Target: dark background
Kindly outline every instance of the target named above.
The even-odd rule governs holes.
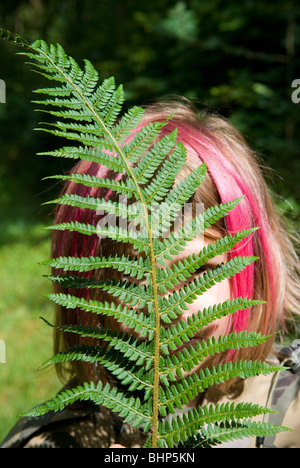
[[[138,0],[26,0],[20,1],[0,1],[0,26],[22,36],[30,42],[41,38],[48,42],[58,42],[81,64],[84,58],[90,59],[103,78],[113,75],[118,84],[123,83],[126,93],[126,106],[146,104],[153,99],[169,94],[178,94],[195,100],[199,105],[214,109],[230,119],[243,133],[249,144],[257,151],[261,164],[272,168],[267,173],[269,186],[276,195],[276,203],[290,218],[298,223],[300,207],[299,168],[300,118],[299,105],[292,102],[292,81],[300,77],[300,3],[292,0],[226,0],[188,0],[184,1],[156,0],[145,2]],[[59,139],[33,130],[46,116],[34,111],[32,91],[40,86],[40,76],[31,72],[22,55],[17,57],[18,47],[0,40],[0,78],[6,82],[6,104],[0,104],[0,170],[1,242],[9,242],[22,234],[22,226],[41,220],[46,223],[49,208],[41,207],[41,203],[56,195],[58,188],[52,181],[41,181],[42,178],[68,169],[67,163],[42,156],[35,156],[37,152],[46,151],[60,145]],[[11,229],[12,220],[20,229]]]

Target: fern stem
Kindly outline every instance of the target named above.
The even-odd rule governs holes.
[[[150,247],[150,252],[152,268],[152,273],[151,271],[153,288],[154,303],[155,325],[155,332],[154,341],[155,345],[154,350],[154,368],[153,391],[153,399],[152,440],[152,448],[156,448],[158,441],[158,429],[159,397],[160,371],[159,367],[160,347],[160,318],[158,298],[158,289],[156,286],[157,282],[156,275],[156,265],[155,261],[156,259],[155,255],[153,242],[151,242]]]

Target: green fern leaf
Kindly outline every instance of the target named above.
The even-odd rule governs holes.
[[[235,298],[237,299],[228,300],[222,303],[214,305],[188,317],[186,321],[182,319],[174,325],[166,329],[161,326],[161,348],[164,353],[168,355],[169,349],[176,350],[178,346],[182,346],[185,342],[189,342],[197,332],[215,320],[219,319],[227,315],[236,313],[237,311],[250,308],[259,304],[263,304],[263,301],[258,301],[248,300],[248,298]]]
[[[226,423],[223,423],[219,425],[210,425],[205,428],[201,428],[201,433],[202,437],[206,442],[211,441],[215,441],[219,443],[231,441],[236,439],[240,439],[246,437],[248,438],[254,436],[267,436],[276,435],[278,432],[289,431],[289,429],[283,426],[277,426],[266,423],[254,422],[256,421],[248,421]]]
[[[64,408],[78,400],[89,400],[98,405],[103,405],[115,412],[119,413],[122,418],[124,418],[124,421],[129,422],[135,427],[147,423],[148,429],[151,422],[151,418],[149,414],[149,405],[142,405],[140,400],[138,398],[126,397],[122,392],[118,392],[116,388],[111,388],[108,384],[103,387],[102,383],[100,381],[96,386],[93,382],[89,384],[86,383],[71,390],[67,390],[59,394],[53,399],[46,402],[46,403],[35,408],[25,415],[29,417],[35,417],[43,415],[50,411],[54,411],[55,412],[63,410]]]
[[[145,259],[141,258],[133,259],[124,255],[122,257],[116,256],[111,256],[107,258],[103,257],[61,257],[52,259],[41,263],[41,264],[49,266],[56,269],[61,269],[64,271],[77,271],[81,272],[95,270],[101,268],[112,268],[124,273],[126,275],[135,276],[138,280],[151,273],[149,258],[147,256]]]
[[[131,339],[124,340],[120,343],[121,339],[111,336],[110,345],[116,347],[116,341],[119,340],[119,348],[115,349],[122,349],[122,353],[116,358],[115,352],[108,348],[99,348],[91,346],[83,345],[71,348],[67,352],[57,354],[43,364],[42,367],[44,367],[59,363],[63,363],[73,361],[81,361],[91,363],[97,362],[105,367],[116,377],[120,380],[121,384],[129,386],[128,390],[132,391],[144,389],[151,389],[153,384],[151,377],[153,373],[149,369],[152,364],[151,358],[144,352],[138,353]],[[143,368],[139,368],[142,364]]]
[[[161,292],[166,293],[168,292],[166,288],[172,288],[176,285],[181,283],[192,276],[198,268],[206,264],[207,261],[232,249],[236,244],[256,230],[256,228],[250,229],[237,233],[233,236],[229,235],[215,241],[215,243],[210,244],[206,247],[204,247],[200,253],[189,256],[187,258],[172,264],[172,268],[166,267],[165,269],[157,268],[158,287]]]
[[[45,296],[54,302],[68,309],[74,309],[78,308],[85,311],[110,317],[114,317],[117,321],[123,323],[132,329],[138,332],[141,331],[144,335],[147,331],[149,335],[149,339],[152,339],[155,329],[153,315],[145,316],[142,312],[138,313],[134,309],[130,309],[126,306],[120,304],[116,306],[112,301],[112,303],[104,302],[104,303],[91,300],[88,300],[67,294],[57,293],[53,293]],[[146,301],[130,293],[126,293],[126,296],[123,300],[123,302],[134,302],[134,305],[140,301]],[[122,291],[118,291],[118,296],[125,293]]]
[[[158,204],[156,210],[154,209],[151,214],[151,227],[154,234],[158,237],[163,236],[165,237],[165,233],[168,232],[174,221],[178,221],[179,215],[182,215],[182,207],[192,196],[199,185],[204,181],[206,174],[206,166],[203,164],[191,172],[183,181],[175,185],[169,192],[162,203]]]
[[[202,340],[201,344],[196,342],[194,348],[191,344],[188,348],[184,348],[171,356],[165,357],[161,360],[161,372],[168,372],[176,373],[181,378],[183,378],[183,371],[189,372],[193,370],[194,367],[200,363],[207,357],[224,351],[246,347],[258,346],[260,344],[266,341],[269,337],[263,336],[254,332],[246,333],[246,331],[242,331],[238,333],[234,332],[228,335],[219,337],[217,341],[213,336],[212,339]]]
[[[208,209],[203,213],[201,213],[174,233],[171,233],[169,237],[165,238],[161,241],[156,240],[154,244],[155,252],[157,260],[160,264],[165,265],[164,259],[172,260],[173,256],[183,251],[187,243],[198,235],[203,233],[220,219],[227,215],[229,211],[236,207],[243,197],[233,200],[233,201],[218,205]]]
[[[186,150],[184,146],[177,144],[176,148],[170,156],[170,159],[165,161],[162,166],[154,180],[144,189],[145,191],[146,197],[145,204],[159,202],[164,199],[173,183],[176,176],[184,164],[186,159]]]
[[[198,374],[195,372],[175,383],[171,383],[161,391],[161,401],[160,412],[166,416],[167,412],[174,413],[176,408],[182,409],[184,405],[188,405],[190,401],[194,399],[199,393],[203,393],[208,388],[214,385],[219,384],[231,379],[238,377],[242,379],[253,377],[261,374],[266,375],[282,370],[282,367],[254,361],[239,361],[232,363],[232,362],[221,364],[216,367],[201,369]]]
[[[156,122],[154,123],[150,123],[142,128],[134,138],[124,145],[124,152],[126,159],[132,163],[137,163],[141,158],[144,153],[149,147],[154,140],[158,137],[162,129],[165,124],[164,122]],[[134,175],[134,169],[133,172]]]
[[[214,406],[214,405],[205,406],[203,409],[201,407],[192,409],[180,416],[171,419],[171,421],[160,421],[160,433],[163,437],[161,442],[165,440],[170,448],[179,443],[178,433],[180,436],[180,440],[185,441],[193,437],[201,437],[201,439],[209,432],[213,434],[213,429],[206,429],[208,424],[212,427],[211,425],[217,423],[225,424],[229,428],[227,422],[231,423],[232,432],[227,434],[227,440],[233,439],[237,437],[241,437],[245,432],[237,432],[236,429],[238,426],[237,421],[256,416],[273,412],[263,407],[255,404],[247,403],[240,403],[236,405],[228,402]],[[245,421],[239,426],[245,429],[246,425]],[[220,435],[221,431],[217,429],[216,434]],[[224,436],[217,440],[225,441]]]
[[[64,147],[60,149],[54,151],[38,153],[40,155],[47,155],[55,157],[59,157],[75,159],[81,159],[86,161],[90,161],[98,163],[100,165],[104,165],[110,169],[117,172],[126,172],[128,168],[120,158],[114,156],[103,151],[105,149],[106,143],[104,142],[97,142],[97,148],[83,147]],[[102,144],[103,150],[100,149]],[[109,147],[111,145],[106,145]]]
[[[146,244],[149,242],[147,230],[143,227],[140,232],[132,230],[128,231],[124,228],[116,226],[108,226],[97,224],[96,226],[88,224],[80,223],[76,221],[74,222],[57,224],[52,226],[48,226],[47,229],[64,230],[75,231],[85,235],[95,235],[99,236],[103,238],[108,237],[117,241],[127,243],[131,243],[135,249],[136,249],[141,253],[144,249],[148,254],[150,246]]]
[[[219,282],[234,275],[252,263],[258,258],[255,257],[235,257],[227,262],[226,264],[221,265],[206,273],[202,276],[185,286],[180,290],[169,295],[168,298],[159,298],[159,302],[161,313],[161,318],[164,322],[168,323],[186,310],[188,310],[188,304],[193,302],[197,297],[205,292]]]
[[[150,150],[146,152],[146,153],[137,165],[133,168],[133,172],[135,176],[136,180],[139,184],[147,184],[151,179],[161,163],[164,159],[174,148],[176,144],[176,140],[177,132],[175,131],[165,136],[156,142]]]
[[[84,185],[90,187],[98,187],[100,186],[106,188],[111,189],[118,193],[123,194],[129,199],[132,197],[137,195],[137,191],[130,178],[125,181],[116,181],[108,179],[104,180],[99,178],[95,176],[91,176],[86,174],[75,174],[77,173],[66,176],[64,175],[50,176],[44,179],[54,179],[67,180]]]

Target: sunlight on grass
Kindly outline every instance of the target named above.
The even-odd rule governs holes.
[[[38,317],[43,316],[51,321],[53,316],[53,306],[43,295],[51,290],[51,283],[42,276],[49,272],[37,263],[49,258],[49,239],[40,239],[33,234],[30,238],[25,234],[22,241],[4,245],[0,247],[0,286],[1,290],[0,301],[0,339],[4,340],[6,349],[6,363],[0,364],[0,406],[1,410],[0,425],[0,440],[1,442],[17,420],[18,414],[27,410],[54,395],[60,389],[60,383],[53,369],[38,371],[39,366],[53,354],[52,347],[52,330]]]

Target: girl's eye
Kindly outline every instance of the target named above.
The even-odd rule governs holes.
[[[197,276],[202,275],[215,268],[215,265],[214,265],[207,264],[203,265],[197,269],[196,270],[193,274],[193,275]]]
[[[196,270],[193,274],[194,275],[199,276],[197,275],[202,275],[207,272],[208,268],[208,266],[206,265],[204,265],[202,266],[197,269]]]

